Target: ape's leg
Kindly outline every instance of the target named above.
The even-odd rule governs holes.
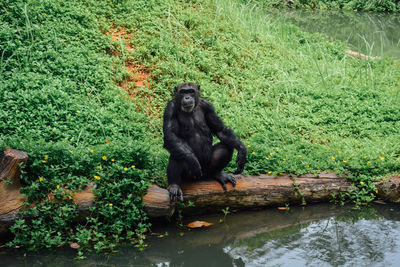
[[[211,159],[210,166],[207,171],[209,177],[214,179],[218,181],[222,186],[225,191],[226,189],[226,183],[230,181],[234,187],[236,185],[236,181],[234,176],[230,174],[223,173],[222,171],[228,164],[232,158],[233,153],[233,149],[229,147],[222,143],[217,143],[219,144],[214,145]]]
[[[183,195],[180,186],[182,181],[182,177],[185,173],[184,168],[186,164],[182,164],[176,160],[170,157],[168,166],[167,171],[167,175],[169,187],[168,187],[170,199],[172,201],[180,200],[183,201]]]

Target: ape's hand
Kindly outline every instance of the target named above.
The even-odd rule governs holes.
[[[236,161],[238,165],[236,171],[235,170],[234,174],[241,174],[243,172],[246,161],[246,157],[247,153],[246,148],[242,148],[238,150],[238,153]]]
[[[202,169],[200,164],[198,160],[195,158],[192,162],[191,167],[191,171],[194,177],[194,178],[198,179],[202,177],[203,173],[202,175]]]
[[[169,193],[170,201],[175,202],[178,200],[182,201],[183,203],[183,194],[181,188],[176,184],[171,184],[168,188]]]

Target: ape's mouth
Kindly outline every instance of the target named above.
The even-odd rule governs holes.
[[[191,105],[182,105],[182,110],[185,112],[192,112],[194,108],[194,104],[189,104]]]

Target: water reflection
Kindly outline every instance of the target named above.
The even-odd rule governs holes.
[[[356,265],[391,266],[397,265],[400,260],[400,207],[396,205],[382,205],[355,210],[350,207],[337,207],[327,204],[320,204],[304,207],[293,207],[288,211],[280,211],[276,209],[229,214],[223,223],[219,222],[223,215],[197,217],[193,219],[187,218],[185,223],[199,219],[215,223],[210,228],[189,230],[170,225],[154,227],[154,231],[163,236],[152,234],[148,239],[149,248],[139,253],[136,248],[128,246],[120,248],[118,252],[110,255],[89,254],[87,259],[79,261],[75,260],[76,252],[68,248],[63,248],[35,253],[28,253],[24,257],[24,252],[16,250],[0,250],[0,260],[3,266],[178,266],[300,266],[304,265],[319,266],[352,266]]]
[[[357,51],[368,55],[377,56],[387,55],[396,58],[400,58],[400,13],[375,13],[320,10],[270,10],[273,17],[280,19],[282,18],[291,22],[300,27],[304,30],[310,32],[317,32],[324,33],[332,38],[341,40],[347,42],[351,48]]]
[[[400,257],[399,239],[400,235],[398,222],[382,220],[369,220],[361,219],[353,224],[332,219],[312,223],[295,234],[266,242],[262,246],[252,249],[245,245],[238,246],[232,245],[226,247],[224,251],[233,258],[242,258],[248,266],[302,266],[306,265],[317,266],[353,266],[357,265],[390,266],[396,265]]]

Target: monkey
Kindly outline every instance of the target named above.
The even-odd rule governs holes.
[[[237,168],[234,174],[239,174],[243,172],[246,161],[247,150],[245,146],[229,127],[225,126],[221,118],[217,115],[213,105],[208,101],[200,96],[200,85],[186,82],[175,86],[174,94],[174,98],[168,102],[164,111],[163,122],[164,147],[170,154],[167,170],[168,188],[171,202],[178,200],[183,201],[183,194],[180,187],[183,181],[191,181],[199,179],[212,179],[218,181],[226,191],[226,183],[230,182],[234,187],[236,184],[236,178],[231,174],[221,172],[228,164],[231,161],[234,149],[237,149]],[[213,136],[215,136],[221,141],[213,145]]]

